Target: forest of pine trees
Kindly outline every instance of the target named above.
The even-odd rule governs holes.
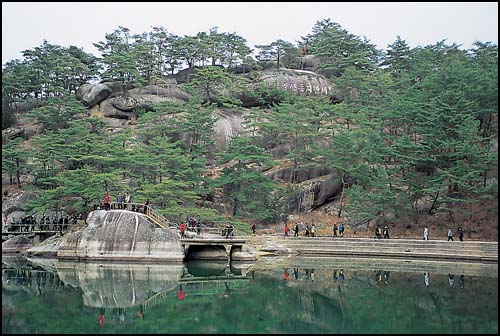
[[[379,50],[366,39],[352,34],[330,20],[317,21],[310,33],[296,43],[280,40],[251,49],[244,38],[234,33],[219,32],[216,27],[192,36],[176,36],[161,26],[138,35],[121,26],[94,44],[102,56],[92,55],[75,46],[63,47],[44,41],[42,45],[23,51],[23,60],[10,60],[2,67],[2,130],[16,125],[20,113],[15,113],[17,104],[37,100],[39,106],[22,115],[43,127],[37,134],[2,142],[2,173],[6,180],[37,196],[25,206],[27,212],[63,211],[81,213],[100,201],[107,189],[114,195],[129,191],[137,203],[149,197],[154,208],[175,221],[188,214],[215,221],[230,218],[242,228],[251,220],[266,225],[277,223],[293,211],[287,207],[297,185],[283,185],[265,174],[287,160],[296,172],[301,167],[320,167],[330,169],[342,184],[340,208],[336,215],[355,226],[381,217],[396,222],[404,218],[417,222],[424,216],[443,214],[452,222],[457,213],[472,215],[471,205],[498,197],[498,126],[498,46],[488,42],[475,42],[473,49],[465,50],[458,45],[439,41],[432,45],[411,47],[400,36],[384,50]],[[188,102],[161,103],[148,110],[136,111],[137,122],[122,132],[107,134],[103,120],[88,115],[86,107],[76,99],[75,92],[84,82],[113,81],[136,86],[157,84],[182,70],[193,66],[200,67],[188,83],[179,86],[191,96]],[[242,78],[230,70],[237,66],[247,66],[250,72],[245,79],[265,68],[300,68],[300,49],[306,45],[309,53],[322,60],[315,70],[327,78],[335,89],[335,100],[327,96],[297,96],[272,88],[253,88],[242,84]],[[238,87],[260,98],[261,105],[248,110],[244,121],[246,132],[238,135],[224,150],[214,151],[214,111],[220,108],[243,109],[240,101],[224,97],[208,98],[218,94],[217,87]],[[289,149],[285,158],[277,158],[271,150],[277,143]],[[33,175],[32,183],[22,184],[21,174]],[[213,165],[220,167],[216,177],[206,173]]]

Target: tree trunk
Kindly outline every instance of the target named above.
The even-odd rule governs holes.
[[[439,195],[439,191],[437,192],[432,205],[428,213],[431,215],[432,215],[434,208],[435,210],[435,205],[437,201]]]
[[[17,183],[19,187],[20,188],[21,188],[20,175],[20,165],[19,160],[20,159],[16,158],[16,168],[17,166],[16,173]]]
[[[345,174],[342,174],[342,181],[343,185],[342,188],[340,200],[340,205],[338,213],[338,219],[339,217],[340,219],[343,208],[343,199],[344,193],[346,186],[345,178]]]

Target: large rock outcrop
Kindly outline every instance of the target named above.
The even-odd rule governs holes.
[[[96,210],[89,213],[87,220],[88,226],[82,231],[67,234],[61,243],[57,256],[61,259],[109,260],[125,260],[146,262],[157,261],[165,261],[182,262],[184,258],[184,251],[175,229],[166,230],[154,227],[143,214],[124,210],[114,210],[108,211]]]
[[[314,72],[302,70],[280,68],[277,70],[270,70],[264,71],[261,80],[264,84],[270,87],[274,87],[291,92],[297,95],[329,95],[332,91],[332,86],[328,80],[325,77]]]
[[[106,85],[99,83],[94,84],[84,84],[77,89],[76,94],[78,99],[86,103],[90,107],[95,105],[102,101],[111,95],[112,89]]]
[[[315,179],[306,181],[298,185],[301,191],[297,193],[294,197],[288,200],[288,206],[290,210],[294,210],[298,212],[308,212],[315,209],[332,200],[342,191],[342,182],[340,178],[336,178],[331,175],[324,175],[326,176],[319,177]]]
[[[30,239],[23,235],[19,235],[11,238],[2,243],[2,253],[21,253],[25,252],[32,247],[32,243]]]
[[[173,84],[169,84],[161,86],[157,85],[152,85],[115,92],[106,99],[100,101],[92,106],[89,111],[91,116],[102,117],[107,117],[123,119],[128,119],[132,118],[137,110],[141,108],[148,109],[154,104],[165,102],[186,101],[189,99],[189,95]],[[114,88],[118,90],[115,84]]]

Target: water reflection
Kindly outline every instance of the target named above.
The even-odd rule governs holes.
[[[349,264],[343,259],[321,260],[323,266],[310,258],[301,263],[278,260],[274,266],[265,263],[243,264],[210,263],[202,261],[171,265],[82,263],[43,259],[3,258],[2,260],[3,307],[2,314],[2,331],[9,333],[124,333],[128,332],[145,333],[385,333],[494,332],[498,330],[498,290],[496,284],[498,265],[443,265],[437,269],[435,263],[412,265],[400,262],[399,266],[413,271],[398,271],[396,264],[390,261],[369,264],[364,261]],[[57,315],[66,323],[47,325],[42,318]],[[372,320],[381,321],[374,324],[367,323]],[[462,316],[468,316],[467,321],[462,321]]]

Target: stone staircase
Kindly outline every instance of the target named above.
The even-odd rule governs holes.
[[[266,236],[252,236],[249,242],[263,255],[268,254],[289,254],[304,256],[341,256],[374,257],[386,257],[410,259],[445,259],[488,262],[498,262],[498,242],[465,241],[461,242],[457,241],[449,242],[445,240],[432,240],[426,241],[415,239],[390,239],[317,237],[313,238],[305,237],[293,238],[274,235]],[[273,246],[277,248],[273,253]]]

